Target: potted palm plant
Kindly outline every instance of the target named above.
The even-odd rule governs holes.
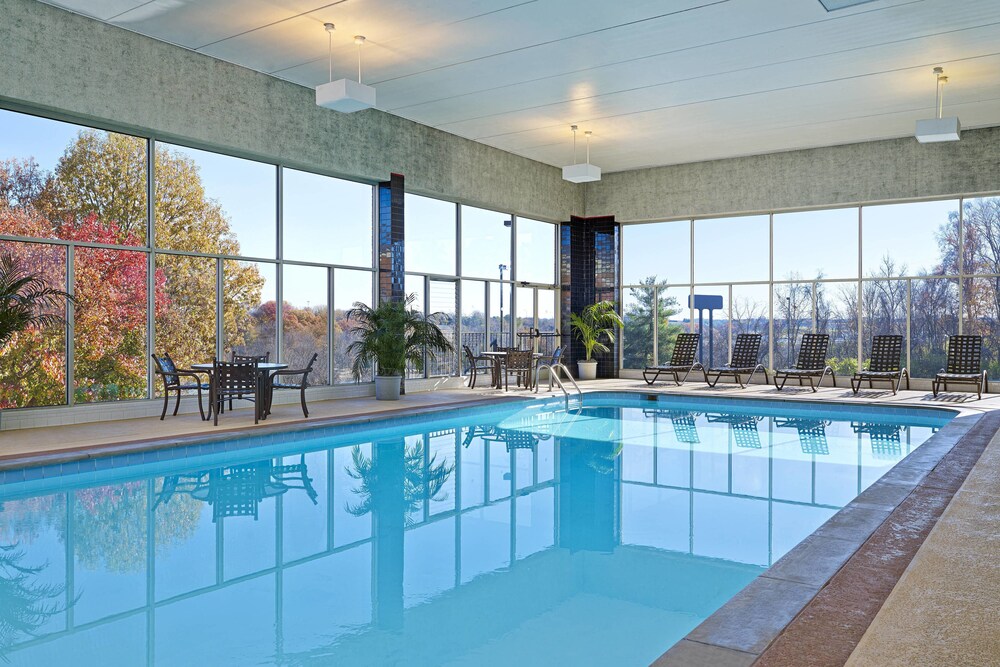
[[[348,322],[353,320],[356,340],[348,346],[347,353],[353,357],[352,371],[356,381],[370,377],[372,370],[376,370],[375,387],[377,400],[398,400],[401,393],[402,380],[408,363],[418,370],[423,370],[425,351],[428,359],[434,359],[437,353],[450,353],[455,349],[436,324],[426,319],[423,314],[411,307],[416,300],[416,294],[410,294],[403,300],[392,300],[384,301],[374,308],[357,301],[347,315]]]
[[[623,321],[615,309],[614,303],[610,301],[602,301],[586,306],[580,314],[571,313],[571,326],[577,338],[583,344],[585,352],[585,359],[578,361],[578,377],[582,380],[591,380],[596,379],[597,361],[592,359],[594,351],[607,352],[609,349],[603,340],[610,342],[614,340],[614,326],[623,326]]]

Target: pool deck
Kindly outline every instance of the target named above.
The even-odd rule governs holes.
[[[863,391],[855,398],[849,389],[823,387],[817,393],[791,386],[779,393],[771,386],[753,385],[743,390],[731,385],[710,389],[696,382],[680,387],[658,382],[652,390],[640,380],[624,379],[580,383],[584,391],[648,391],[693,396],[955,408],[961,415],[656,661],[655,665],[702,666],[758,665],[765,666],[969,665],[1000,664],[1000,641],[994,631],[1000,596],[1000,460],[1000,394],[976,400],[973,394],[949,394],[933,399],[928,391]],[[531,398],[528,392],[461,389],[411,393],[397,403],[358,398],[310,402],[310,419],[304,419],[297,404],[278,405],[269,419],[254,427],[249,408],[225,414],[216,428],[192,414],[91,423],[0,432],[0,470],[191,444],[210,436],[228,438],[282,430],[299,425],[331,424],[452,409],[492,401]]]

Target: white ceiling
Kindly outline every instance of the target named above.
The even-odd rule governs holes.
[[[364,81],[377,87],[379,109],[556,166],[572,162],[571,123],[593,131],[592,162],[611,171],[912,135],[916,119],[934,117],[934,66],[943,65],[950,80],[945,92],[945,115],[959,115],[965,128],[1000,124],[1000,0],[879,0],[828,13],[816,0],[344,0],[50,0],[53,4],[150,36],[310,87],[328,80],[326,21],[334,22],[334,78],[357,77],[357,50],[351,36],[364,33]]]

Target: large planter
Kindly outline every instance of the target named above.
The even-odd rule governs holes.
[[[578,379],[583,380],[594,380],[597,376],[597,367],[598,363],[595,359],[588,361],[578,361]]]
[[[401,386],[402,376],[375,376],[375,396],[377,400],[399,400],[401,391]]]

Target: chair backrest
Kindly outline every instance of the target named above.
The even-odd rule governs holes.
[[[982,335],[950,335],[948,341],[947,358],[945,372],[959,374],[979,374],[982,370],[981,360],[982,342]]]
[[[901,366],[903,335],[874,335],[872,341],[872,348],[868,370],[874,372],[900,372]]]
[[[216,392],[231,393],[255,393],[258,387],[258,361],[231,363],[214,359],[212,379]]]
[[[468,345],[463,345],[463,348],[469,362],[474,364],[475,356],[471,349]]]
[[[677,336],[672,353],[670,363],[671,366],[689,366],[695,364],[695,357],[700,338],[700,333],[680,333]]]
[[[176,366],[174,362],[168,353],[164,353],[161,357],[155,354],[151,355],[158,372],[163,377],[166,388],[171,388],[179,385],[179,376],[175,374]]]
[[[563,350],[561,346],[555,348],[552,355],[550,362],[550,366],[554,366],[557,364],[561,363],[561,358]]]
[[[795,368],[803,370],[822,369],[826,366],[826,360],[829,344],[829,334],[808,333],[803,335]]]
[[[232,354],[232,363],[246,363],[250,362],[265,363],[269,363],[269,351],[262,355],[240,355],[234,352]]]
[[[506,364],[507,370],[527,370],[531,368],[532,362],[532,352],[529,350],[522,351],[516,350],[507,351]]]
[[[748,368],[757,366],[760,351],[762,334],[741,333],[737,335],[731,358],[730,365],[739,368]]]
[[[318,353],[313,353],[309,361],[304,370],[305,371],[302,377],[302,384],[308,386],[308,375],[312,372],[314,363],[315,363],[318,357]]]

